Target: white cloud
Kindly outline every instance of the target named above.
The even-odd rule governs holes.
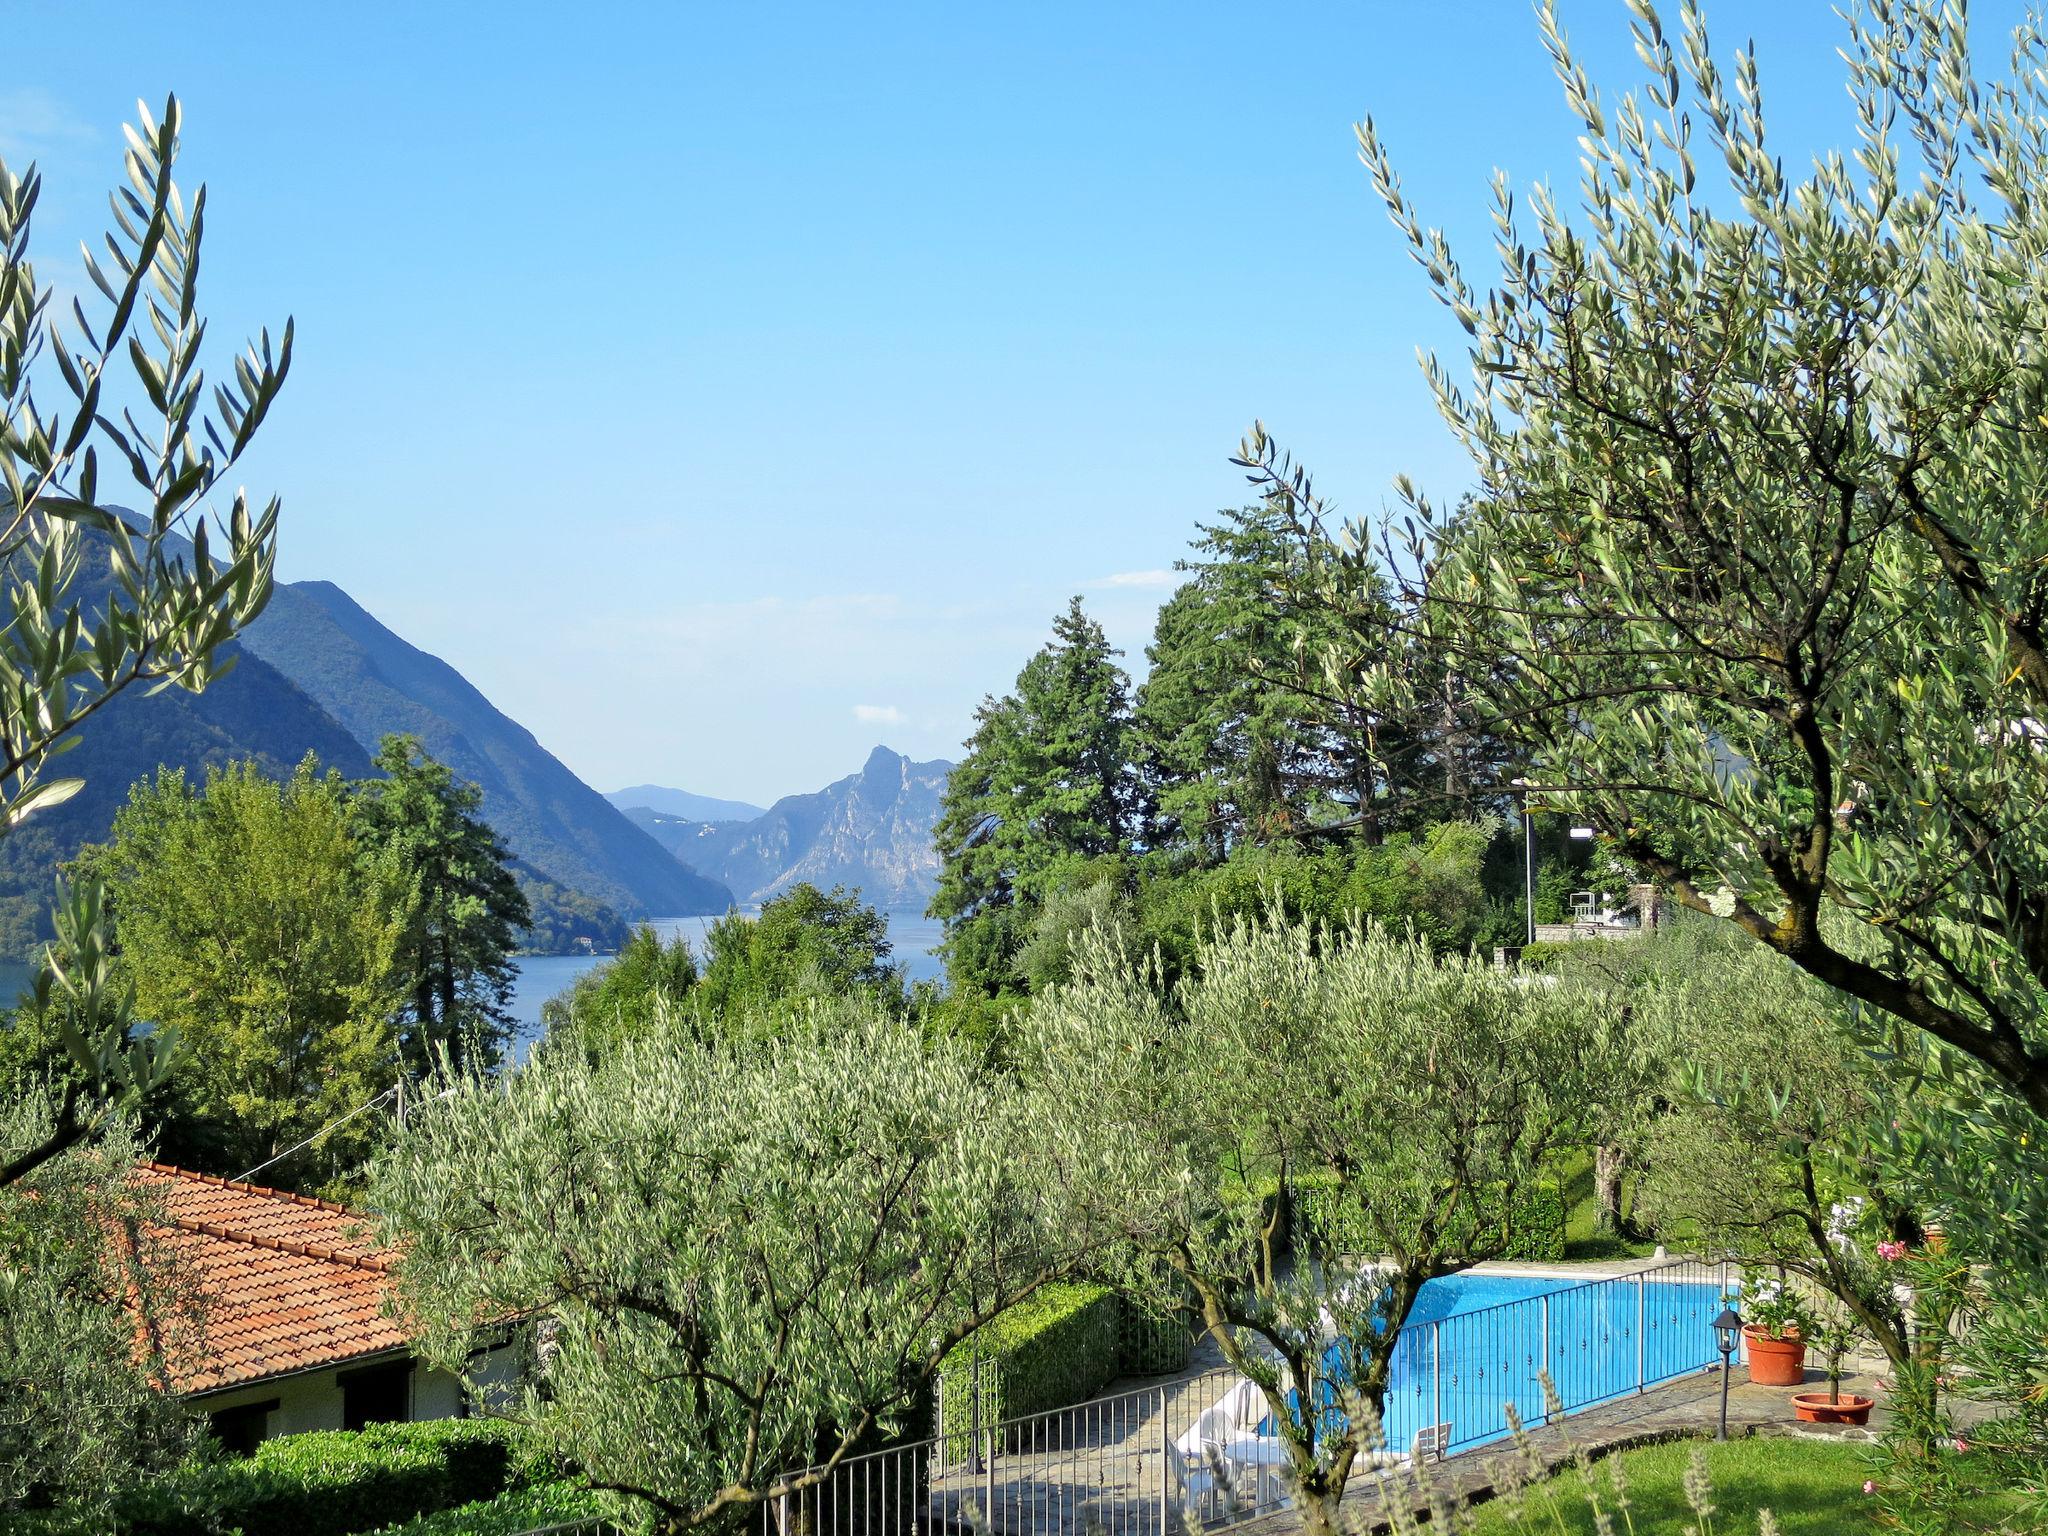
[[[863,723],[897,725],[905,723],[906,718],[903,712],[895,705],[857,704],[853,706],[853,718]]]
[[[1163,588],[1175,585],[1178,579],[1177,573],[1168,569],[1153,569],[1115,573],[1083,584],[1090,588]]]

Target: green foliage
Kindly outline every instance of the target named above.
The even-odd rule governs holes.
[[[404,1001],[398,1017],[401,1046],[413,1071],[425,1070],[444,1049],[460,1059],[471,1052],[495,1062],[510,1031],[511,956],[517,935],[532,915],[501,841],[480,815],[482,792],[476,785],[460,782],[410,735],[389,735],[382,742],[373,764],[386,777],[359,782],[353,800],[356,837],[374,883],[385,880],[392,863],[410,895],[394,981]]]
[[[286,1436],[261,1443],[251,1458],[198,1465],[164,1489],[173,1511],[208,1506],[201,1530],[240,1529],[306,1530],[324,1536],[370,1530],[429,1511],[492,1498],[533,1471],[519,1456],[519,1436],[514,1428],[492,1420],[449,1420],[412,1424],[377,1424],[360,1431],[326,1431]],[[121,1511],[137,1536],[161,1530],[167,1536],[188,1527],[145,1497],[132,1500]]]
[[[698,981],[697,964],[686,940],[680,936],[666,944],[651,926],[639,926],[614,958],[579,975],[569,989],[542,1006],[549,1046],[574,1048],[596,1059],[608,1055],[627,1040],[644,1037],[666,1027],[687,1002]]]
[[[0,1525],[13,1513],[65,1504],[82,1520],[100,1520],[114,1498],[165,1473],[191,1444],[192,1425],[182,1409],[158,1384],[166,1368],[187,1363],[200,1337],[197,1298],[152,1217],[161,1214],[129,1176],[138,1147],[118,1121],[91,1142],[75,1146],[0,1186]],[[33,1079],[0,1081],[0,1164],[48,1140],[58,1092]]]
[[[869,993],[901,1004],[901,975],[891,964],[887,916],[862,902],[858,891],[838,886],[828,893],[802,881],[766,902],[753,919],[734,912],[714,924],[707,937],[707,959],[695,1002],[708,1018],[735,1018],[791,999]]]
[[[1077,1177],[1119,1216],[1132,1264],[1113,1279],[1163,1310],[1195,1304],[1224,1321],[1209,1332],[1232,1366],[1261,1384],[1280,1424],[1303,1505],[1330,1519],[1368,1430],[1288,1414],[1280,1372],[1311,1399],[1332,1370],[1324,1351],[1334,1333],[1343,1374],[1375,1409],[1382,1404],[1397,1333],[1425,1279],[1499,1255],[1505,1235],[1498,1210],[1537,1177],[1554,1150],[1580,1141],[1598,1098],[1608,1031],[1586,992],[1570,986],[1534,987],[1471,956],[1436,956],[1422,940],[1376,928],[1334,933],[1276,915],[1232,924],[1204,943],[1176,987],[1098,933],[1082,944],[1070,982],[1033,1001],[1014,1047],[1027,1086],[1063,1090]],[[1293,1203],[1295,1183],[1307,1183],[1308,1220],[1324,1232],[1325,1262],[1287,1262],[1276,1201],[1255,1193],[1269,1179],[1276,1198]]]
[[[108,269],[87,249],[83,264],[97,296],[57,315],[30,259],[31,227],[42,184],[33,164],[20,174],[0,161],[0,539],[7,614],[0,631],[0,823],[9,830],[76,797],[84,780],[44,777],[52,758],[77,745],[79,725],[124,696],[177,688],[197,694],[228,671],[232,638],[262,612],[271,592],[278,501],[255,514],[238,491],[226,518],[208,521],[209,499],[252,441],[289,371],[293,334],[289,320],[275,356],[267,331],[208,396],[199,360],[206,324],[196,302],[205,188],[188,205],[173,178],[182,112],[174,95],[157,121],[138,103],[139,125],[126,128],[125,181],[111,197],[115,226],[104,235]],[[159,1047],[131,1041],[125,1006],[93,1019],[96,1034],[66,1040],[83,1092],[129,1094],[160,1075]],[[0,1168],[0,1186],[14,1181],[86,1133],[76,1090],[66,1088],[40,1146],[18,1148]],[[104,955],[109,946],[95,889],[76,891],[64,946]],[[139,516],[102,503],[99,473],[102,452],[124,469],[148,510]],[[141,393],[119,407],[104,389],[124,353]],[[99,583],[85,576],[88,546],[105,572]]]
[[[212,773],[198,793],[175,771],[134,788],[109,845],[83,856],[84,867],[106,880],[119,916],[123,971],[133,984],[139,1014],[177,1032],[190,1054],[176,1072],[165,1147],[178,1160],[233,1177],[275,1155],[388,1088],[397,1065],[393,969],[409,919],[412,887],[394,849],[364,850],[354,836],[347,786],[335,775],[319,775],[309,761],[281,784],[246,766]],[[358,1164],[376,1121],[364,1116],[297,1156],[284,1172],[304,1183],[330,1179]]]
[[[546,1312],[548,1370],[526,1386],[517,1409],[548,1449],[683,1526],[750,1516],[776,1478],[900,1425],[956,1342],[1042,1284],[1086,1269],[1110,1238],[1094,1191],[1046,1170],[1074,1165],[1069,1118],[1015,1085],[994,1082],[974,1051],[903,1020],[870,995],[794,1005],[778,1030],[655,1031],[593,1061],[582,1051],[546,1051],[508,1080],[465,1075],[417,1111],[373,1169],[369,1204],[382,1214],[381,1236],[400,1250],[399,1304],[422,1322],[421,1346],[436,1363],[462,1370],[489,1319]]]
[[[1023,929],[1011,921],[1013,908],[1030,914],[1060,882],[1061,873],[1079,863],[1125,851],[1145,819],[1141,787],[1132,766],[1129,682],[1100,627],[1075,600],[1055,621],[1053,639],[1026,663],[1011,695],[984,700],[964,757],[950,776],[934,839],[943,867],[930,912],[946,922],[948,970],[956,990],[1002,991]]]
[[[1523,1184],[1506,1197],[1504,1228],[1498,1258],[1529,1262],[1560,1262],[1566,1258],[1566,1210],[1559,1184],[1546,1178]]]
[[[1496,286],[1480,292],[1406,198],[1376,127],[1360,128],[1361,150],[1391,217],[1470,338],[1471,388],[1433,358],[1427,372],[1440,409],[1475,458],[1480,493],[1448,517],[1412,496],[1419,571],[1412,616],[1447,657],[1496,670],[1487,717],[1528,761],[1545,803],[1590,823],[1686,902],[1727,918],[1815,975],[1970,1059],[2001,1092],[1986,1107],[2038,1141],[2048,1103],[2047,835],[2032,810],[2048,796],[2048,646],[2038,617],[2048,590],[2048,383],[2036,351],[2048,299],[2033,281],[2047,218],[2048,149],[2038,133],[2048,40],[2030,26],[2015,32],[2010,75],[1979,76],[1962,10],[1935,0],[1899,0],[1852,13],[1843,54],[1859,142],[1791,174],[1769,149],[1753,54],[1724,74],[1694,4],[1674,45],[1647,7],[1631,23],[1648,80],[1626,109],[1609,111],[1546,3],[1541,30],[1583,137],[1582,221],[1545,198],[1524,218],[1501,191]],[[1691,123],[1708,137],[1731,196],[1698,191]],[[1245,449],[1262,476],[1280,467],[1262,432]],[[2016,1219],[2026,1197],[2002,1182],[1999,1195]]]
[[[516,1431],[492,1420],[451,1420],[413,1424],[378,1424],[359,1431],[323,1431],[284,1436],[262,1442],[250,1458],[198,1462],[148,1488],[127,1495],[117,1506],[114,1530],[121,1536],[215,1536],[236,1530],[302,1533],[306,1536],[345,1536],[378,1530],[431,1513],[494,1499],[534,1471],[519,1458]]]
[[[595,898],[550,881],[525,865],[515,865],[515,872],[529,907],[528,923],[518,937],[518,950],[525,954],[552,955],[576,953],[586,946],[599,952],[616,952],[625,946],[634,932],[615,910]]]
[[[948,1354],[940,1373],[947,1436],[966,1434],[974,1383],[979,1380],[981,1396],[978,1423],[983,1427],[1084,1401],[1119,1373],[1122,1364],[1123,1300],[1114,1288],[1092,1283],[1051,1284],[999,1316]]]
[[[0,551],[12,613],[0,641],[0,808],[9,824],[75,794],[80,781],[43,778],[43,769],[74,729],[113,695],[136,685],[202,689],[226,669],[222,646],[262,612],[270,594],[278,503],[253,513],[239,492],[223,525],[208,532],[207,501],[253,439],[290,370],[293,329],[288,321],[275,355],[267,332],[209,392],[199,361],[206,324],[196,305],[205,187],[187,202],[172,179],[183,112],[172,96],[158,120],[138,103],[139,128],[129,128],[125,185],[113,195],[117,227],[106,234],[107,270],[88,250],[83,263],[97,298],[56,313],[28,255],[41,178],[32,164],[21,175],[0,162],[0,420],[0,501],[8,510]],[[77,589],[86,532],[104,539],[115,580],[103,601],[85,603]],[[126,473],[147,511],[118,514],[101,501],[100,455]],[[109,370],[124,355],[139,389],[117,410]]]
[[[604,1516],[612,1509],[608,1501],[579,1482],[558,1480],[506,1491],[493,1498],[424,1515],[386,1529],[382,1536],[516,1536],[553,1525]]]

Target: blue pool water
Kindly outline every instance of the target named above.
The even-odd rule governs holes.
[[[1446,1448],[1461,1448],[1507,1435],[1507,1405],[1531,1426],[1543,1422],[1544,1404],[1539,1374],[1546,1366],[1568,1412],[1718,1364],[1719,1356],[1711,1321],[1723,1304],[1718,1272],[1704,1265],[1582,1284],[1538,1277],[1464,1274],[1428,1281],[1396,1343],[1385,1406],[1385,1433],[1388,1446],[1403,1450],[1431,1423],[1443,1425]],[[1325,1361],[1333,1376],[1343,1380],[1343,1350],[1334,1345]],[[1317,1394],[1325,1412],[1334,1413],[1335,1388],[1327,1382]]]

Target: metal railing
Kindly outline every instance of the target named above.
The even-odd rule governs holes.
[[[814,1486],[763,1506],[759,1536],[941,1536],[977,1525],[1003,1536],[1072,1536],[1095,1526],[1107,1536],[1167,1536],[1211,1530],[1276,1510],[1285,1503],[1284,1462],[1271,1461],[1279,1443],[1253,1422],[1195,1432],[1198,1421],[1240,1378],[1222,1369],[993,1425],[946,1425],[931,1439],[847,1459]],[[1444,1455],[1508,1435],[1508,1407],[1532,1426],[1549,1418],[1540,1377],[1547,1371],[1566,1415],[1720,1364],[1713,1324],[1732,1278],[1725,1264],[1680,1260],[1404,1327],[1397,1339],[1384,1407],[1384,1440],[1393,1451]]]

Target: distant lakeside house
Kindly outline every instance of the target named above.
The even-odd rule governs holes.
[[[401,1323],[387,1313],[395,1256],[369,1239],[366,1216],[332,1202],[148,1162],[136,1175],[161,1204],[167,1253],[194,1279],[207,1298],[204,1348],[173,1377],[174,1390],[209,1420],[215,1435],[227,1448],[245,1453],[270,1436],[322,1429],[356,1429],[371,1423],[460,1417],[468,1410],[461,1380],[416,1359]],[[510,1339],[475,1363],[473,1376],[483,1387],[511,1383],[518,1368]]]

